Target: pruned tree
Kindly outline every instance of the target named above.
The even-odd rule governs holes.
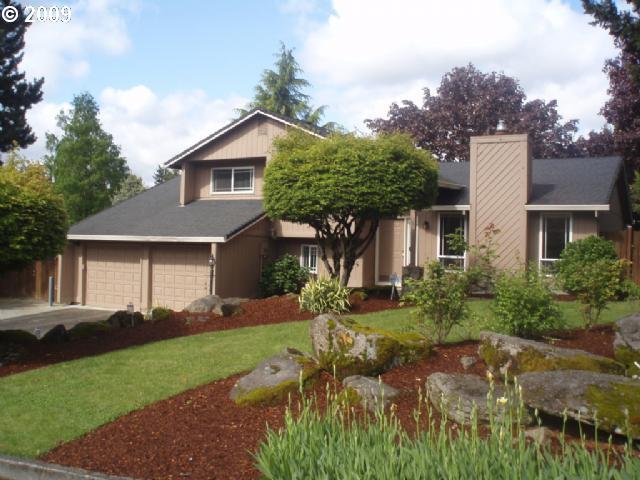
[[[336,134],[324,140],[292,129],[286,136],[274,140],[275,154],[266,168],[264,190],[265,209],[269,217],[309,225],[314,229],[320,255],[327,272],[346,286],[357,258],[363,254],[374,238],[381,219],[393,218],[414,208],[428,208],[436,197],[438,171],[436,162],[427,151],[415,148],[409,136],[400,134],[382,135],[376,138],[360,137],[350,134]]]
[[[417,145],[432,152],[441,161],[460,161],[469,159],[470,136],[494,133],[499,120],[504,120],[510,133],[530,133],[534,158],[544,158],[577,156],[572,134],[577,131],[577,120],[563,121],[557,110],[557,103],[554,99],[548,102],[538,99],[527,101],[525,93],[516,79],[497,72],[483,73],[470,63],[464,67],[455,68],[444,75],[435,95],[425,87],[423,105],[419,107],[407,99],[400,105],[392,103],[387,118],[368,119],[365,124],[375,132],[402,132],[411,135]]]
[[[73,97],[71,111],[61,111],[57,118],[58,126],[63,132],[60,138],[47,132],[47,149],[49,153],[45,158],[45,163],[54,181],[54,189],[63,195],[69,216],[72,224],[111,205],[115,195],[128,172],[125,159],[121,155],[119,146],[115,144],[111,135],[104,131],[98,118],[99,108],[93,97],[87,92]]]
[[[0,9],[10,6],[16,8],[20,12],[17,19],[12,22],[0,21],[0,152],[10,152],[16,144],[20,147],[26,147],[35,142],[36,137],[26,120],[26,113],[31,107],[42,99],[42,92],[43,78],[26,81],[24,72],[19,71],[18,67],[23,58],[24,40],[24,35],[29,24],[25,21],[24,9],[20,4],[9,0],[1,0]]]

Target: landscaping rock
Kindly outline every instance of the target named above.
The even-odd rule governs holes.
[[[342,383],[349,397],[355,397],[360,401],[361,405],[371,411],[375,411],[381,407],[384,409],[388,408],[392,400],[399,394],[398,390],[380,381],[379,379],[357,375],[353,375],[344,379]]]
[[[599,429],[640,439],[640,381],[620,376],[580,370],[559,370],[557,371],[524,373],[518,377],[524,403],[530,407],[545,413],[562,418],[565,413],[570,418],[592,425],[597,424]]]
[[[490,391],[490,384],[482,378],[476,375],[466,374],[449,374],[438,372],[427,377],[426,388],[428,397],[434,407],[440,411],[444,410],[448,417],[458,423],[469,423],[473,421],[473,412],[475,408],[477,422],[487,423],[490,418],[490,405],[494,416],[499,417],[507,413],[509,408],[514,406],[513,401],[509,400],[504,404],[501,399],[506,398],[505,389],[502,385],[494,384],[491,401],[489,405],[488,395]],[[528,412],[523,412],[522,424],[530,424],[532,420]],[[514,420],[517,414],[513,410]]]
[[[107,320],[108,324],[113,328],[131,328],[139,325],[144,322],[144,316],[139,312],[134,312],[133,315],[124,310],[120,310],[113,313]]]
[[[414,361],[427,356],[430,352],[430,345],[427,339],[417,334],[392,332],[363,326],[350,319],[340,318],[333,314],[324,314],[315,318],[311,323],[310,332],[314,354],[321,368],[331,373],[335,372],[337,379],[343,379],[352,375],[377,375],[397,366]]]
[[[477,358],[470,356],[464,356],[460,358],[460,362],[462,366],[465,371],[467,370],[477,363]]]
[[[222,301],[221,297],[214,295],[208,295],[197,299],[192,302],[184,308],[184,311],[195,313],[203,313],[210,312]]]
[[[633,315],[619,320],[615,322],[614,352],[615,358],[627,368],[627,375],[640,375],[640,369],[635,362],[640,363],[640,315]]]
[[[282,400],[290,393],[298,390],[300,381],[304,384],[312,380],[318,375],[320,370],[317,364],[310,357],[295,349],[287,348],[283,353],[272,357],[260,363],[254,370],[237,381],[230,393],[230,397],[237,405],[267,405]]]
[[[69,334],[66,329],[64,325],[58,324],[52,328],[41,338],[41,342],[49,344],[58,344],[66,342],[69,340]]]
[[[93,336],[97,334],[103,333],[111,330],[112,328],[108,322],[104,321],[105,322],[81,322],[77,324],[67,331],[70,339],[73,340],[80,338],[84,338]]]
[[[234,315],[242,313],[241,304],[246,302],[248,299],[233,297],[221,299],[221,301],[213,307],[212,312],[225,317]]]
[[[535,427],[525,430],[524,434],[525,438],[531,440],[538,445],[545,446],[549,445],[551,441],[555,436],[554,432],[548,428],[543,426]]]
[[[480,338],[479,355],[494,374],[505,376],[507,372],[510,377],[523,373],[562,370],[583,370],[614,374],[624,374],[624,366],[612,359],[592,354],[582,350],[561,348],[544,343],[490,332],[480,332]]]

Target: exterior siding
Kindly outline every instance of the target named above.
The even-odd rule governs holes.
[[[223,160],[211,162],[194,162],[192,166],[193,190],[193,199],[221,199],[225,200],[236,199],[253,199],[262,197],[265,162],[265,158],[251,158],[240,161],[238,160]],[[240,194],[215,194],[211,192],[211,182],[212,168],[225,167],[254,167],[254,193]]]
[[[471,208],[469,230],[469,240],[472,245],[482,238],[483,230],[492,224],[501,231],[495,238],[499,258],[496,263],[499,268],[508,269],[516,267],[527,258],[527,213],[524,208],[527,203],[530,189],[530,154],[526,135],[506,135],[502,136],[471,137],[470,192]]]
[[[397,220],[381,220],[376,241],[376,249],[378,253],[377,274],[376,283],[385,283],[390,281],[390,276],[394,273],[401,277],[404,263],[405,237],[405,219],[399,219]]]
[[[437,212],[431,211],[422,211],[418,213],[417,222],[417,259],[416,264],[421,267],[434,260],[437,260],[437,251],[438,247],[437,242],[438,216]]]
[[[272,223],[274,233],[277,237],[286,238],[300,238],[315,239],[315,232],[311,226],[278,220],[274,220]]]

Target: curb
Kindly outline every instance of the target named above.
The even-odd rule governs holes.
[[[65,467],[36,460],[25,459],[3,455],[0,455],[0,480],[134,480],[127,477],[120,477],[110,476],[81,469]]]

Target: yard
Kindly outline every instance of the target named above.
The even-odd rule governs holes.
[[[308,321],[293,322],[242,328],[206,333],[167,340],[58,364],[0,378],[0,452],[17,456],[38,457],[62,442],[67,442],[121,416],[189,389],[251,369],[261,360],[289,346],[309,352]],[[388,329],[401,330],[409,327],[412,321],[409,309],[395,309],[357,316],[361,323]],[[449,339],[453,342],[476,337],[479,330],[477,318],[486,318],[490,313],[490,303],[486,300],[473,300],[470,306],[477,317],[471,323],[453,332]],[[638,304],[633,302],[613,303],[603,315],[602,322],[607,323],[638,310]],[[575,302],[559,302],[570,326],[579,326],[581,317]]]

